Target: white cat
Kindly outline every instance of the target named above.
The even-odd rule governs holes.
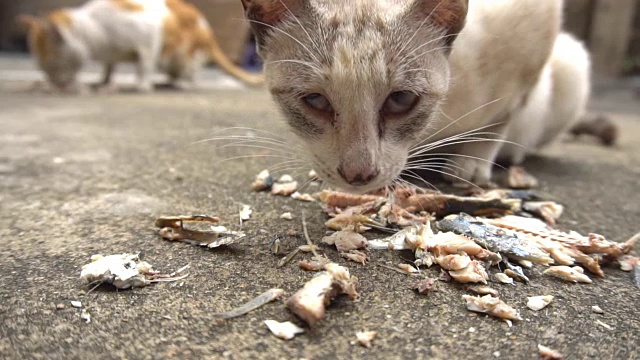
[[[255,84],[262,82],[261,77],[244,72],[227,59],[221,51],[207,22],[194,6],[179,0],[91,0],[81,7],[54,11],[42,19],[24,15],[19,20],[29,28],[28,38],[31,51],[50,81],[59,88],[72,88],[78,86],[76,75],[83,66],[92,60],[105,63],[104,85],[109,84],[115,63],[126,61],[136,61],[138,68],[139,81],[138,88],[142,91],[150,91],[153,87],[151,78],[157,67],[167,73],[174,82],[184,81],[193,82],[195,73],[207,59],[212,59],[231,74],[248,83]]]
[[[259,52],[265,61],[265,72],[270,91],[294,131],[304,142],[313,167],[324,180],[349,191],[360,192],[378,189],[393,182],[403,171],[424,168],[446,172],[449,178],[483,184],[491,179],[492,163],[498,155],[519,164],[526,154],[551,141],[574,123],[583,112],[589,92],[589,58],[583,47],[568,35],[559,35],[563,2],[559,0],[368,0],[353,1],[333,0],[241,0],[258,41]],[[454,162],[438,168],[433,161],[449,155]],[[503,147],[503,140],[524,144],[524,148]]]

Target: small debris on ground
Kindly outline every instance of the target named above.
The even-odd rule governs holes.
[[[311,195],[306,193],[302,194],[296,191],[292,195],[291,193],[291,198],[296,200],[308,202],[312,202],[316,201]]]
[[[282,219],[287,220],[293,220],[293,216],[291,212],[286,212],[280,215],[281,220]]]
[[[436,279],[431,278],[427,278],[419,281],[415,284],[414,283],[413,289],[415,289],[418,293],[422,295],[426,295],[428,294],[435,289],[437,283]]]
[[[239,214],[241,221],[246,221],[250,219],[253,212],[250,207],[249,205],[243,205],[242,209],[240,210]]]
[[[279,289],[270,289],[255,298],[244,304],[234,309],[227,312],[215,314],[214,317],[219,318],[226,319],[230,319],[244,315],[266,304],[281,298],[284,293],[284,289]]]
[[[81,302],[79,301],[71,301],[70,303],[72,307],[77,308],[81,308],[83,307]]]
[[[538,344],[538,348],[541,359],[546,360],[562,360],[564,356],[557,351],[545,346]]]
[[[294,338],[298,334],[304,333],[304,329],[303,329],[289,321],[285,322],[280,322],[273,320],[265,320],[264,323],[273,334],[278,337],[284,340],[289,340]]]
[[[599,320],[595,320],[597,321],[595,322],[608,330],[613,330],[613,327]]]
[[[537,311],[541,310],[551,303],[554,298],[554,297],[550,295],[546,295],[544,296],[538,296],[528,297],[527,307],[532,310]]]
[[[65,305],[63,303],[59,303],[56,305],[56,309],[59,310],[65,309]]]
[[[592,306],[592,311],[595,313],[600,314],[604,314],[604,310],[598,306],[597,305],[593,305],[595,306]]]
[[[83,320],[87,323],[89,323],[91,322],[91,318],[90,314],[86,309],[82,309],[81,314],[80,316],[82,320]]]
[[[352,345],[355,345],[356,343],[360,344],[360,345],[368,348],[372,346],[373,341],[377,335],[377,331],[364,331],[362,332],[357,332],[356,335],[356,340],[351,342]]]

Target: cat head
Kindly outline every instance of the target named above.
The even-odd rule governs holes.
[[[80,70],[82,63],[81,57],[65,39],[63,32],[67,30],[71,25],[71,19],[67,13],[62,10],[53,12],[44,18],[38,18],[27,15],[23,15],[18,18],[18,22],[27,29],[27,37],[30,51],[32,55],[36,60],[39,66],[45,73],[51,83],[60,88],[65,88],[71,85],[75,82],[77,72]]]
[[[364,192],[384,187],[396,179],[404,167],[410,147],[421,138],[448,90],[449,74],[447,59],[453,41],[464,25],[468,0],[369,0],[355,1],[331,0],[242,0],[247,18],[257,39],[258,51],[265,63],[265,72],[269,89],[295,134],[304,140],[313,167],[325,181],[351,192]]]

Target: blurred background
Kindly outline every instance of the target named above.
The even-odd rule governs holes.
[[[566,0],[565,28],[586,42],[593,55],[594,69],[594,77],[601,78],[622,77],[640,74],[640,1],[634,0]],[[214,29],[225,53],[235,62],[249,68],[257,68],[256,58],[251,45],[250,31],[243,19],[242,6],[240,0],[188,0],[204,14]],[[22,14],[42,15],[54,9],[77,6],[86,0],[0,0],[0,51],[5,52],[23,53],[27,52],[24,30],[19,27],[15,20],[17,15]]]

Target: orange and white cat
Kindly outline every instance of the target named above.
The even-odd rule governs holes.
[[[168,74],[172,82],[178,84],[192,84],[195,80],[195,73],[208,60],[212,60],[233,76],[249,84],[260,84],[262,76],[248,73],[233,64],[222,52],[208,23],[195,7],[181,0],[90,0],[81,7],[54,11],[43,18],[22,15],[19,20],[28,27],[28,42],[32,54],[50,82],[60,89],[71,89],[79,87],[77,75],[81,68],[90,61],[98,61],[105,65],[104,86],[109,84],[114,66],[120,62],[136,62],[138,73],[138,90],[143,91],[153,90],[152,76],[157,69]]]

